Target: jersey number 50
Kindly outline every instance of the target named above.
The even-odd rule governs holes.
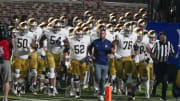
[[[17,47],[20,48],[27,48],[28,44],[28,40],[26,39],[18,38],[17,43],[18,41]]]

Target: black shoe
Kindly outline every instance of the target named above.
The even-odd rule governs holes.
[[[152,97],[154,97],[156,96],[156,92],[153,88],[152,92],[151,96],[152,94]]]
[[[166,98],[160,98],[160,101],[167,101]]]

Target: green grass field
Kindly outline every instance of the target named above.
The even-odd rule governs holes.
[[[72,97],[65,97],[64,94],[59,94],[54,97],[50,97],[47,95],[40,94],[36,95],[37,96],[30,94],[32,93],[28,93],[24,95],[23,95],[20,97],[14,96],[14,95],[10,93],[9,97],[9,101],[98,101],[96,97],[93,96],[93,91],[91,90],[83,90],[82,94],[81,99],[78,99],[78,100]],[[146,99],[144,94],[144,89],[142,86],[142,92],[137,92],[136,101],[158,101],[160,100],[161,90],[161,86],[162,85],[158,86],[157,93],[157,97],[151,97],[150,99]],[[112,101],[127,101],[127,97],[123,95],[122,96],[114,94],[112,96]],[[169,84],[167,94],[168,97],[167,98],[168,101],[176,101],[176,99],[172,97],[172,86],[173,85]],[[0,94],[1,95],[0,97],[0,101],[1,101],[2,97],[2,91]]]

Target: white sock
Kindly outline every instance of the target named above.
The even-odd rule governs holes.
[[[145,85],[146,95],[149,96],[150,82],[150,80],[147,80],[145,83]]]

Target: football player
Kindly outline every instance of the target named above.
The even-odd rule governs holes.
[[[148,65],[147,63],[148,71],[148,77],[150,81],[150,84],[153,85],[154,79],[155,79],[153,69],[153,61],[150,55],[150,52],[156,41],[159,41],[157,39],[157,35],[155,31],[156,30],[151,30],[148,32],[149,42],[147,45],[147,54],[146,58]]]
[[[119,34],[118,33],[117,38],[113,43],[113,44],[117,45],[117,53],[116,51],[115,55],[117,59],[116,65],[117,75],[126,83],[128,94],[128,99],[135,99],[135,93],[136,85],[134,79],[138,78],[137,77],[136,72],[136,68],[133,64],[133,61],[131,57],[133,49],[133,44],[134,46],[135,41],[132,37],[131,39],[132,32],[131,31],[131,24],[128,22],[126,22],[123,27],[123,31],[121,33],[123,34]],[[120,90],[120,86],[118,86],[117,89]]]
[[[81,79],[80,75],[85,73],[87,67],[86,66],[85,60],[87,56],[87,50],[90,43],[90,38],[86,37],[83,37],[83,33],[81,28],[77,27],[74,29],[74,33],[75,37],[74,37],[70,40],[69,41],[70,52],[71,62],[72,70],[72,74],[74,77],[74,83],[76,94],[75,98],[80,98],[80,79]]]
[[[150,79],[149,81],[148,74],[148,69],[147,65],[148,63],[146,57],[145,59],[147,51],[146,50],[146,43],[143,42],[143,31],[140,27],[136,29],[137,36],[138,34],[137,40],[134,46],[134,49],[136,54],[135,58],[135,62],[137,65],[139,76],[139,80],[140,78],[139,82],[141,83],[145,83],[145,90],[146,90],[145,92],[146,98],[150,98],[149,89]]]
[[[111,78],[110,83],[113,87],[115,84],[116,75],[115,60],[114,54],[109,54],[109,70]],[[114,31],[114,28],[112,24],[107,24],[106,27],[107,31],[106,29],[106,39],[107,39],[112,42],[115,40],[117,35],[116,34]],[[114,86],[113,89],[115,88]]]
[[[37,50],[38,60],[38,77],[40,81],[38,82],[40,82],[39,87],[40,85],[39,90],[41,91],[45,88],[45,84],[47,83],[45,83],[46,73],[46,57],[45,52],[46,50],[45,45],[45,41],[46,41],[48,40],[41,41],[40,42],[40,38],[38,38],[39,46]],[[48,22],[43,21],[42,23],[38,25],[42,30],[42,35],[45,29],[46,29],[47,23]],[[46,37],[44,35],[43,39],[42,37],[41,40],[42,40]]]
[[[25,79],[28,68],[28,62],[30,61],[28,61],[30,50],[30,49],[35,47],[35,42],[33,34],[32,34],[28,32],[29,28],[27,23],[25,22],[21,22],[18,26],[20,32],[19,33],[15,33],[13,40],[12,38],[14,45],[14,53],[13,51],[14,58],[14,62],[13,66],[15,67],[15,72],[14,79],[15,77],[13,84],[13,88],[14,94],[21,95],[19,94],[24,94],[25,92]]]
[[[33,34],[35,39],[34,39],[36,42],[36,46],[35,48],[31,48],[31,50],[29,60],[29,65],[31,73],[32,81],[32,85],[31,83],[30,89],[33,93],[34,94],[36,95],[37,93],[37,77],[38,73],[37,71],[38,63],[37,59],[38,61],[38,55],[41,56],[41,53],[39,54],[37,54],[37,50],[44,50],[42,49],[38,49],[38,45],[39,43],[38,39],[42,34],[42,30],[39,26],[38,28],[38,24],[36,20],[34,19],[36,18],[29,18],[27,22],[29,26],[29,31],[32,35]],[[45,57],[45,53],[44,51],[41,52],[44,52],[43,54]]]
[[[66,35],[62,33],[61,28],[61,23],[60,19],[55,19],[50,23],[48,24],[48,28],[45,30],[43,34],[44,34],[47,40],[47,52],[46,50],[47,63],[49,70],[49,77],[48,75],[50,82],[50,87],[48,93],[49,96],[55,96],[56,90],[56,79],[55,68],[57,72],[57,70],[61,70],[60,65],[60,58],[63,51],[65,47],[64,48],[64,43],[66,39],[67,41],[67,37]]]

